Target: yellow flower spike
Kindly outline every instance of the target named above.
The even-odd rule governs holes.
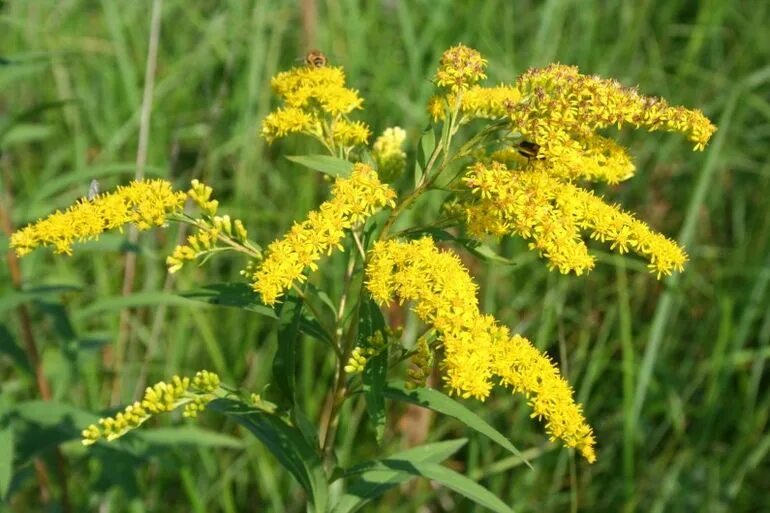
[[[516,127],[544,147],[550,144],[557,146],[566,138],[573,135],[584,136],[600,128],[630,124],[638,128],[643,127],[651,131],[659,130],[680,132],[686,135],[695,145],[694,150],[702,150],[716,128],[700,111],[671,106],[663,99],[643,96],[636,89],[624,87],[615,80],[580,74],[577,67],[558,64],[554,64],[538,69],[531,69],[517,80],[516,85],[527,100],[509,107],[508,115]]]
[[[512,388],[514,392],[522,393],[529,398],[528,404],[534,409],[530,417],[547,420],[546,428],[551,436],[551,440],[560,439],[569,447],[577,449],[592,464],[596,459],[594,448],[595,440],[592,430],[585,422],[580,405],[576,404],[573,399],[573,392],[569,384],[560,376],[558,371],[549,358],[541,353],[526,339],[518,335],[510,336],[507,329],[499,327],[495,336],[498,341],[495,345],[494,372],[500,377],[501,383]]]
[[[150,387],[146,388],[143,398],[126,407],[123,411],[119,412],[113,417],[103,418],[99,420],[98,424],[93,424],[87,427],[81,432],[83,445],[91,445],[101,439],[112,441],[137,428],[156,414],[172,411],[180,406],[184,406],[184,417],[193,417],[205,408],[208,403],[217,397],[216,393],[219,389],[219,376],[206,370],[197,372],[194,378],[174,376],[170,383],[161,381]]]
[[[549,260],[549,266],[563,273],[574,272],[579,275],[593,268],[595,259],[590,255],[580,235],[587,231],[592,239],[610,243],[611,249],[623,253],[632,251],[649,260],[649,267],[658,277],[682,270],[688,258],[683,249],[673,241],[651,230],[646,224],[615,206],[609,205],[591,192],[567,182],[563,182],[552,176],[546,160],[534,159],[524,170],[513,173],[496,161],[487,166],[481,163],[471,166],[463,181],[480,200],[465,205],[466,221],[471,232],[477,236],[487,233],[499,236],[506,233],[516,234],[531,240],[530,248],[538,250],[543,257]]]
[[[13,233],[10,239],[10,244],[18,256],[22,256],[41,246],[52,246],[56,253],[72,254],[72,243],[95,239],[104,232],[132,223],[140,230],[146,230],[155,226],[163,226],[170,215],[181,210],[184,202],[185,193],[174,192],[169,182],[162,180],[133,181],[127,186],[119,186],[115,191],[102,194],[89,201],[84,199],[62,211],[58,211]]]
[[[270,305],[275,304],[284,293],[296,282],[302,282],[305,278],[304,273],[306,269],[317,270],[317,262],[324,254],[328,255],[336,249],[342,249],[341,243],[346,231],[363,222],[381,208],[387,206],[394,206],[395,192],[389,187],[381,183],[373,169],[365,164],[359,163],[354,165],[350,178],[337,178],[332,189],[332,198],[321,205],[318,210],[309,213],[307,220],[295,223],[286,236],[270,244],[265,259],[253,274],[253,289],[260,294],[264,303]]]
[[[593,435],[573,397],[572,390],[548,359],[523,338],[517,335],[511,337],[508,329],[497,324],[494,318],[480,313],[476,295],[477,287],[457,256],[449,251],[440,251],[429,237],[409,242],[392,240],[375,242],[366,271],[366,287],[379,304],[388,303],[394,295],[400,302],[411,301],[416,315],[435,329],[443,348],[442,368],[445,382],[452,392],[464,397],[473,397],[484,400],[489,394],[494,376],[499,376],[502,383],[527,396],[533,409],[533,416],[546,419],[546,429],[550,436],[563,440],[567,446],[577,448],[590,463],[595,460]]]
[[[435,77],[436,83],[441,87],[446,87],[455,92],[461,90],[467,89],[480,80],[486,78],[484,71],[486,67],[487,62],[478,51],[460,44],[450,48],[443,53]]]
[[[388,128],[378,137],[373,146],[373,156],[377,164],[377,171],[380,178],[383,182],[388,183],[393,182],[402,174],[406,167],[406,154],[402,148],[402,146],[406,138],[406,131],[399,127]]]

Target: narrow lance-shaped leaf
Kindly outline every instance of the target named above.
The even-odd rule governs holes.
[[[345,478],[348,484],[346,492],[341,496],[332,509],[332,513],[353,513],[372,500],[380,496],[390,489],[400,484],[417,477],[413,474],[403,472],[396,470],[379,468],[377,459],[357,465],[345,471],[341,477]],[[387,458],[430,463],[443,462],[467,443],[467,439],[458,439],[426,444],[393,454]]]
[[[409,390],[401,383],[390,383],[384,390],[384,394],[387,398],[420,406],[455,418],[470,428],[483,435],[520,458],[531,468],[530,464],[508,439],[475,413],[459,402],[436,390],[425,388],[420,388]]]

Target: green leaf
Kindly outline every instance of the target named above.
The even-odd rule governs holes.
[[[433,125],[429,124],[423,131],[420,139],[415,169],[415,185],[417,185],[425,171],[426,166],[435,149],[436,141],[435,133]]]
[[[324,155],[309,155],[305,156],[286,156],[287,159],[310,169],[335,177],[348,177],[350,174],[354,164],[346,160],[335,157]]]
[[[221,447],[235,449],[243,449],[244,445],[243,441],[237,438],[213,431],[194,426],[184,426],[180,427],[167,427],[161,428],[136,430],[134,433],[135,436],[151,444],[164,446],[191,445],[201,447]]]
[[[0,324],[0,355],[6,354],[13,362],[17,369],[22,370],[29,375],[33,375],[33,371],[26,354],[22,349],[15,341],[11,333],[4,324]]]
[[[55,133],[55,127],[46,124],[36,123],[18,123],[7,131],[3,136],[2,147],[6,149],[15,145],[41,141],[50,137]]]
[[[41,426],[50,427],[62,425],[75,428],[75,433],[79,433],[79,429],[97,421],[99,417],[92,413],[69,404],[52,401],[33,400],[19,403],[12,407],[12,412],[24,420]]]
[[[436,390],[425,388],[407,390],[403,384],[391,382],[384,390],[384,394],[387,398],[416,405],[453,417],[472,429],[485,436],[521,459],[528,466],[532,468],[530,464],[508,439],[479,416],[465,406],[446,395]]]
[[[272,366],[273,379],[281,398],[281,402],[284,407],[291,408],[296,404],[295,393],[296,354],[299,341],[299,327],[302,316],[303,300],[291,294],[279,307],[279,322],[277,347]]]
[[[429,479],[441,484],[467,498],[477,504],[498,513],[513,513],[512,509],[487,489],[461,474],[439,464],[416,461],[412,459],[387,458],[379,461],[371,467],[370,472],[378,470],[387,471],[393,471]]]
[[[423,131],[419,144],[418,161],[422,169],[424,170],[434,151],[436,146],[436,140],[434,128],[432,124],[429,124]]]
[[[22,304],[46,297],[52,294],[58,294],[67,292],[82,291],[81,287],[73,285],[51,285],[31,288],[19,291],[15,290],[4,293],[0,300],[0,312],[14,308]]]
[[[386,381],[388,366],[387,336],[385,329],[385,320],[377,304],[369,298],[365,297],[362,304],[359,328],[359,345],[366,347],[370,338],[374,336],[377,332],[381,333],[384,347],[380,352],[368,360],[363,371],[363,389],[368,414],[375,427],[377,443],[381,444],[383,439],[386,420],[385,399],[383,393]]]
[[[376,460],[358,465],[346,471],[342,476],[350,480],[346,491],[334,505],[331,513],[353,513],[372,500],[380,496],[390,489],[415,477],[414,475],[391,469],[384,470],[376,468]],[[390,459],[400,459],[412,461],[431,463],[438,463],[445,460],[460,449],[467,443],[467,439],[459,439],[427,444],[390,455]]]
[[[242,402],[228,399],[219,399],[209,404],[209,408],[222,413],[230,417],[248,430],[265,445],[281,464],[300,484],[306,492],[314,507],[314,513],[324,513],[327,509],[329,484],[324,472],[320,457],[306,441],[301,432],[287,423],[277,415],[253,408]]]
[[[208,303],[214,305],[239,308],[272,318],[277,320],[278,316],[273,308],[263,304],[260,300],[258,295],[247,283],[241,282],[231,282],[229,283],[215,283],[206,285],[198,289],[182,292],[180,295],[185,298]]]
[[[9,422],[4,419],[0,419],[0,500],[5,500],[12,479],[13,471],[14,447],[14,440],[12,428]]]
[[[91,316],[112,311],[118,311],[129,307],[154,306],[163,304],[173,306],[193,306],[197,303],[193,301],[172,293],[160,292],[138,292],[127,296],[119,295],[103,298],[79,310],[73,314],[73,321],[82,321]]]

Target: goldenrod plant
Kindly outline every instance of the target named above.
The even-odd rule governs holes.
[[[315,513],[353,511],[414,475],[432,479],[494,511],[509,511],[508,506],[471,479],[438,464],[449,456],[447,445],[429,444],[421,453],[405,451],[344,469],[336,467],[335,444],[341,409],[347,401],[364,401],[378,440],[387,426],[388,400],[416,404],[451,416],[518,455],[511,442],[467,407],[507,388],[520,395],[551,440],[577,452],[589,465],[602,456],[601,446],[572,389],[552,358],[479,306],[479,289],[472,272],[488,252],[477,251],[503,236],[521,236],[552,271],[583,276],[598,264],[590,248],[602,242],[620,254],[632,252],[645,259],[654,279],[682,271],[689,257],[680,245],[590,189],[592,181],[613,184],[633,178],[635,168],[628,150],[607,136],[605,129],[628,127],[679,132],[701,151],[717,128],[699,111],[674,106],[612,80],[580,73],[576,67],[557,64],[527,71],[512,84],[483,85],[487,60],[475,49],[458,44],[444,52],[434,77],[435,93],[426,108],[432,123],[412,147],[403,128],[387,128],[369,147],[371,129],[358,119],[365,102],[346,82],[345,71],[317,53],[303,64],[274,77],[271,84],[282,104],[263,120],[261,135],[268,142],[298,134],[315,139],[326,154],[294,157],[297,163],[326,174],[332,182],[328,199],[264,248],[250,237],[242,221],[221,214],[211,186],[194,180],[188,192],[176,192],[163,180],[138,181],[86,200],[13,233],[10,243],[20,257],[40,246],[52,246],[57,253],[72,254],[73,244],[131,223],[142,229],[182,222],[194,230],[166,259],[169,273],[183,272],[188,264],[228,252],[240,253],[244,278],[261,314],[273,316],[280,325],[273,388],[259,394],[225,385],[216,374],[201,370],[192,379],[178,376],[147,388],[143,399],[83,430],[84,445],[125,437],[154,415],[183,407],[185,416],[193,417],[206,408],[231,416],[264,443],[304,489]],[[298,408],[292,379],[295,345],[301,335],[326,343],[337,367],[332,383],[318,383],[317,393],[327,396],[317,426],[312,429]],[[348,264],[333,278],[343,284],[341,294],[332,302],[317,271],[333,253],[345,253]],[[386,313],[405,305],[423,326],[416,332],[386,321]],[[406,214],[427,193],[443,195],[441,209],[421,213],[419,224]],[[197,213],[183,209],[187,197]],[[429,388],[432,375],[441,377]]]

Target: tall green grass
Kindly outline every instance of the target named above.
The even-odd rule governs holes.
[[[547,443],[521,398],[499,394],[486,404],[470,404],[531,457],[533,471],[483,439],[473,439],[455,464],[520,511],[762,511],[770,509],[768,494],[770,313],[770,166],[766,151],[770,146],[770,6],[761,1],[573,2],[328,1],[319,2],[315,44],[346,69],[350,83],[366,97],[364,116],[376,131],[398,123],[416,137],[428,121],[424,106],[432,88],[430,78],[442,50],[458,42],[477,48],[489,59],[490,80],[510,81],[529,67],[556,61],[578,65],[583,72],[610,76],[676,103],[702,108],[720,128],[705,153],[693,153],[684,139],[668,134],[624,133],[640,171],[632,181],[600,191],[685,244],[692,259],[684,274],[659,284],[636,261],[607,255],[588,277],[566,277],[547,272],[542,262],[531,258],[516,266],[477,266],[483,307],[551,353],[573,385],[598,438],[598,463],[589,466]],[[195,424],[229,436],[136,438],[119,449],[101,446],[85,451],[71,437],[81,425],[74,413],[108,411],[112,377],[102,363],[101,349],[116,340],[121,308],[136,306],[119,395],[124,403],[145,383],[206,367],[228,382],[260,392],[269,381],[276,327],[238,311],[180,303],[175,293],[207,282],[238,280],[239,260],[219,260],[206,267],[186,269],[168,283],[163,261],[178,240],[176,228],[141,235],[138,244],[139,264],[134,296],[121,297],[123,236],[117,234],[79,248],[71,258],[38,251],[21,261],[25,294],[13,291],[5,259],[0,267],[0,409],[38,398],[33,377],[25,367],[16,304],[27,304],[55,403],[46,413],[71,419],[69,430],[50,429],[33,410],[17,440],[38,440],[17,446],[12,498],[1,509],[37,512],[41,507],[31,456],[47,462],[55,499],[59,493],[52,448],[63,440],[72,510],[149,511],[299,511],[303,502],[297,487],[264,449],[212,415]],[[0,11],[0,66],[1,202],[13,197],[12,223],[18,227],[82,197],[94,177],[106,189],[133,178],[152,2],[41,0],[5,3]],[[319,202],[327,186],[315,175],[288,162],[282,156],[306,151],[306,141],[291,140],[269,147],[257,136],[261,120],[271,108],[270,76],[295,64],[306,50],[298,2],[233,2],[165,0],[146,174],[168,178],[183,188],[194,176],[214,185],[225,211],[244,220],[258,242],[266,243]],[[472,510],[456,496],[421,483],[388,495],[371,510],[407,512],[427,503],[431,511]],[[332,378],[331,363],[323,348],[308,342],[303,348],[299,386],[306,413],[315,417],[321,408],[318,386]],[[358,461],[379,452],[361,409],[351,408],[343,414],[342,462]],[[470,435],[449,419],[434,418],[428,439]],[[397,429],[401,412],[394,409],[385,443],[390,450],[403,446],[406,435]],[[527,250],[521,240],[505,240],[500,250],[511,257]],[[327,275],[332,277],[343,261],[331,258]]]

